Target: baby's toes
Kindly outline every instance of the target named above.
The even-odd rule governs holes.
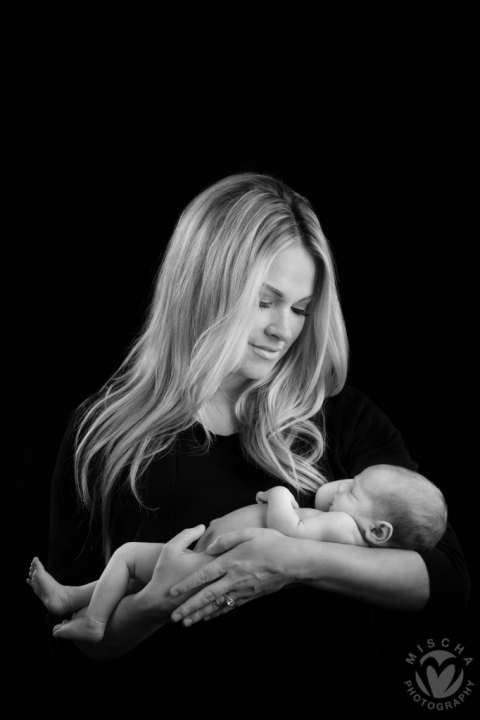
[[[54,635],[61,633],[62,629],[64,629],[66,624],[70,623],[69,622],[68,620],[63,620],[62,623],[58,624],[53,627],[53,631],[52,631]]]

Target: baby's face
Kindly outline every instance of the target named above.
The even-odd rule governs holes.
[[[334,511],[344,512],[352,516],[360,528],[365,528],[366,524],[372,520],[372,511],[374,498],[381,492],[385,490],[384,480],[374,471],[366,469],[352,480],[345,480],[340,483],[329,510]]]

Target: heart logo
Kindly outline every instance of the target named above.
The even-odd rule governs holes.
[[[416,680],[420,688],[426,695],[439,699],[447,698],[457,691],[461,686],[464,675],[461,660],[452,654],[445,651],[433,651],[423,657],[421,661],[421,665],[416,672]]]

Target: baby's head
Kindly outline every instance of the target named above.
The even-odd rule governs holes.
[[[335,495],[330,510],[345,511],[355,519],[364,538],[369,545],[379,547],[394,547],[422,552],[432,549],[446,531],[447,507],[441,491],[432,483],[421,475],[400,467],[388,465],[377,465],[366,469],[352,480],[343,481]]]

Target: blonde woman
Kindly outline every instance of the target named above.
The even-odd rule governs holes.
[[[151,308],[143,330],[117,373],[72,419],[59,454],[53,483],[49,570],[63,585],[82,585],[97,579],[111,555],[128,542],[165,543],[149,583],[135,586],[118,604],[99,643],[73,642],[83,654],[97,661],[132,656],[145,673],[153,647],[165,673],[175,675],[178,657],[205,660],[205,643],[231,650],[239,636],[250,647],[260,625],[263,633],[276,616],[297,626],[301,616],[316,625],[324,607],[354,607],[359,614],[372,605],[415,611],[444,602],[453,583],[459,590],[452,604],[463,605],[468,581],[458,543],[450,529],[429,555],[394,548],[376,549],[293,538],[254,523],[241,509],[255,502],[256,494],[281,484],[290,489],[301,508],[313,507],[315,493],[323,483],[356,476],[368,467],[384,463],[416,470],[398,433],[381,411],[362,394],[346,386],[348,347],[330,248],[310,203],[275,177],[246,173],[225,178],[197,196],[180,216],[159,272]],[[206,524],[238,509],[238,514],[209,548],[200,568],[197,554],[188,550]],[[330,647],[322,669],[337,673]],[[203,640],[197,644],[199,621],[229,615],[202,626]],[[198,626],[189,639],[174,630],[192,625]],[[358,615],[353,625],[365,625]]]

